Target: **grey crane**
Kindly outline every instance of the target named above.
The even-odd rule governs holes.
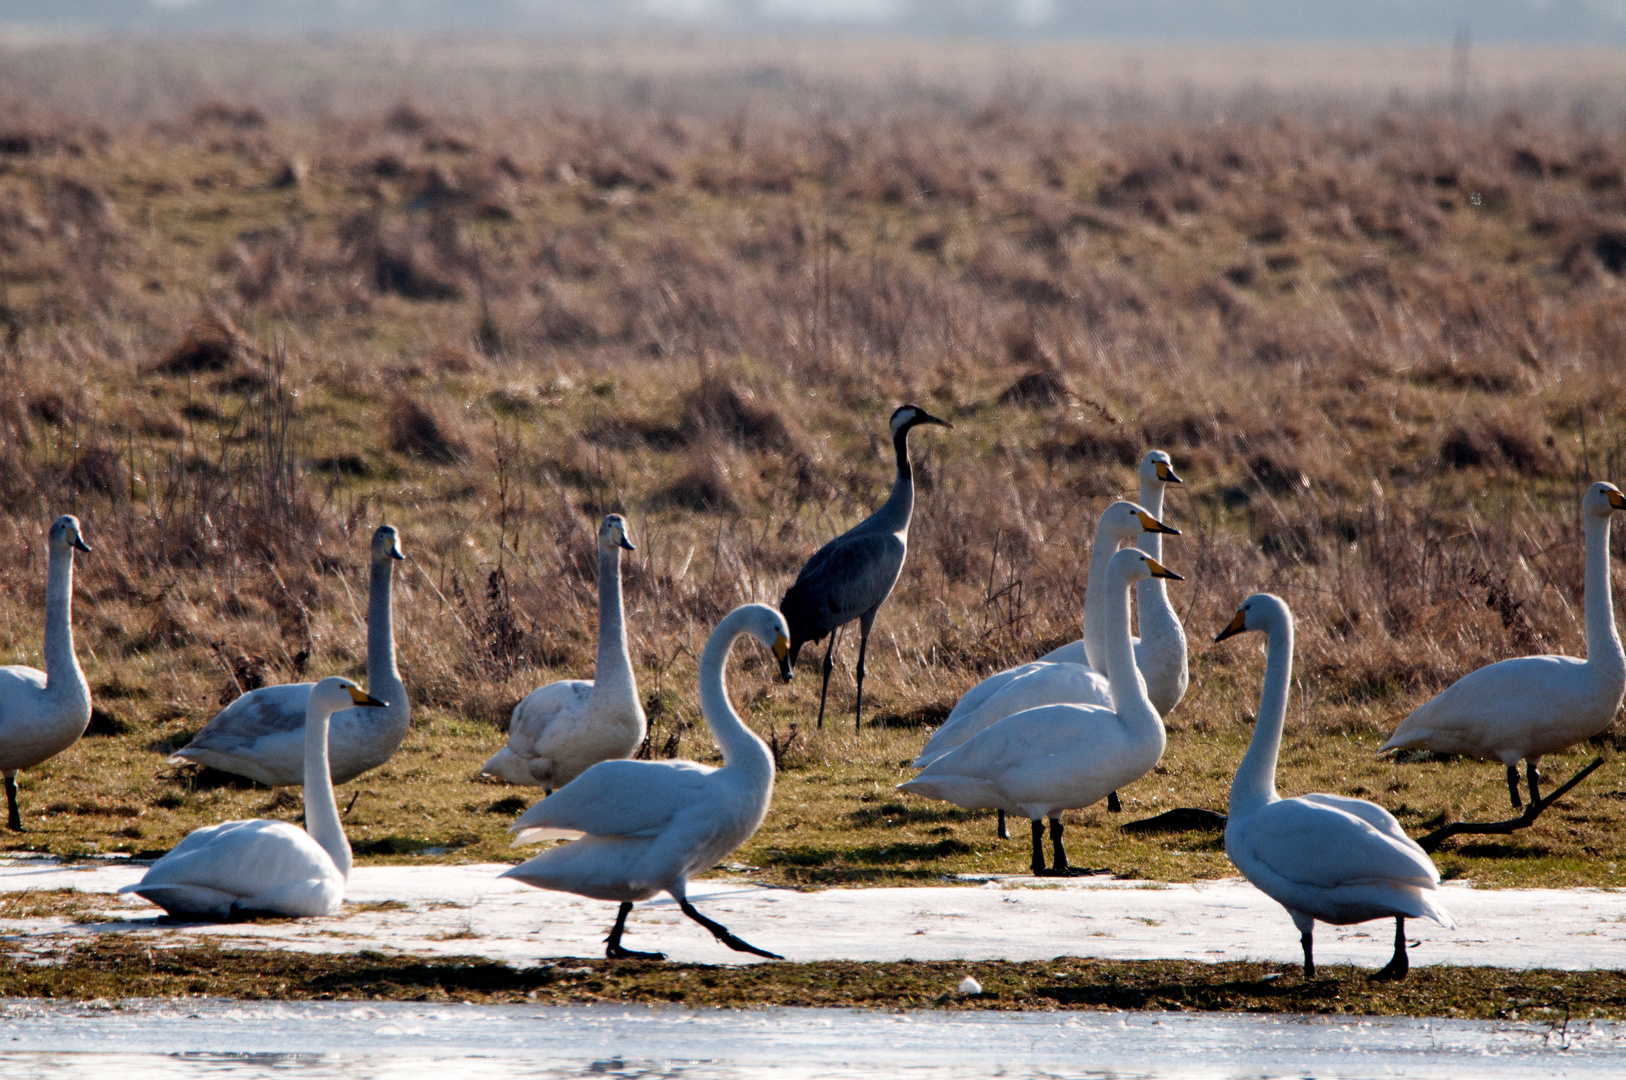
[[[910,403],[899,407],[891,417],[890,428],[896,456],[896,476],[890,496],[878,510],[851,529],[825,544],[809,559],[779,605],[790,629],[790,661],[793,667],[803,644],[830,637],[824,660],[818,726],[822,728],[835,640],[840,627],[857,618],[860,622],[861,641],[856,670],[857,694],[855,725],[860,727],[867,641],[879,608],[895,586],[904,562],[914,498],[914,487],[908,448],[908,433],[913,427],[926,424],[950,427],[954,426]]]

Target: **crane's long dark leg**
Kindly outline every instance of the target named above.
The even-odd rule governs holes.
[[[1522,808],[1522,802],[1520,792],[1518,771],[1516,765],[1508,765],[1506,771],[1507,781],[1512,807],[1516,809]]]
[[[1526,759],[1526,766],[1530,805],[1535,806],[1540,802],[1539,787],[1540,774],[1535,759]]]
[[[828,690],[828,685],[834,666],[832,657],[834,644],[839,631],[839,627],[831,631],[826,653],[823,663],[823,680],[821,690],[821,696],[817,727],[821,730],[824,715]]]
[[[1043,818],[1031,821],[1032,837],[1032,859],[1031,864],[1032,872],[1038,876],[1046,875],[1045,855],[1043,847],[1044,831],[1045,827]]]
[[[1405,916],[1396,916],[1395,952],[1388,965],[1371,977],[1375,980],[1398,981],[1404,979],[1409,970],[1404,927]]]
[[[861,720],[863,685],[866,671],[865,662],[870,625],[861,624],[861,638],[859,655],[855,671],[856,676],[857,692],[855,711],[855,730],[861,730]]]
[[[11,831],[19,832],[23,831],[18,798],[18,789],[15,777],[15,771],[7,771],[4,775],[4,783],[8,808],[8,827]]]
[[[720,924],[700,914],[686,898],[679,898],[679,904],[683,913],[710,931],[719,941],[735,951],[745,952],[771,959],[784,959],[779,955],[753,946],[734,935]]]
[[[1107,810],[1112,813],[1117,813],[1121,812],[1122,808],[1117,792],[1115,791],[1109,793],[1107,801]]]
[[[623,902],[620,906],[615,924],[607,940],[606,957],[612,959],[628,959],[665,960],[665,954],[658,952],[643,952],[626,949],[621,944],[627,918],[634,905],[630,902]]]
[[[1315,967],[1313,957],[1313,927],[1301,932],[1301,945],[1303,953],[1303,969],[1305,979],[1315,978]]]
[[[997,833],[999,839],[1004,840],[1010,838],[1005,811],[1002,809],[998,810]]]

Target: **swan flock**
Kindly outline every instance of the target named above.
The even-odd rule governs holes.
[[[637,760],[648,730],[634,670],[622,579],[622,556],[638,552],[624,516],[607,514],[597,528],[597,657],[592,678],[552,682],[529,693],[513,710],[505,742],[481,769],[485,780],[541,788],[544,795],[512,823],[513,845],[552,845],[501,875],[543,891],[562,891],[619,905],[605,951],[614,959],[664,959],[623,944],[632,905],[664,893],[727,949],[774,960],[779,954],[746,942],[693,907],[686,885],[752,838],[770,811],[776,755],[734,709],[727,687],[728,661],[741,637],[759,643],[788,682],[802,646],[829,638],[821,670],[821,724],[839,627],[860,621],[856,711],[861,715],[866,646],[879,609],[901,579],[915,494],[907,439],[914,426],[950,424],[908,404],[890,418],[897,477],[885,505],[810,557],[778,608],[750,602],[726,614],[714,626],[697,664],[701,714],[722,758],[719,767],[688,760]],[[1181,535],[1165,518],[1165,487],[1184,483],[1167,454],[1152,450],[1140,463],[1138,501],[1109,504],[1097,522],[1077,640],[971,685],[912,762],[919,774],[897,786],[911,796],[1028,819],[1032,873],[1070,876],[1062,814],[1108,800],[1158,767],[1168,739],[1163,719],[1191,689],[1186,636],[1167,589],[1184,578],[1164,563],[1163,540]],[[339,911],[353,858],[333,789],[388,761],[410,734],[410,693],[398,665],[392,598],[394,566],[405,557],[398,532],[385,524],[372,537],[365,688],[339,677],[251,690],[224,709],[171,759],[303,791],[304,827],[271,820],[229,821],[197,829],[126,888],[179,919],[327,915]],[[1263,634],[1266,654],[1257,722],[1230,789],[1224,851],[1244,877],[1282,906],[1300,934],[1305,978],[1314,978],[1313,926],[1394,919],[1396,952],[1375,978],[1402,979],[1408,971],[1406,919],[1456,925],[1439,898],[1440,875],[1428,855],[1381,805],[1337,794],[1278,795],[1277,770],[1292,679],[1294,620],[1286,601],[1263,591],[1247,598],[1215,642],[1250,632]],[[1404,719],[1382,750],[1423,749],[1502,763],[1512,804],[1541,803],[1539,762],[1607,728],[1626,694],[1626,658],[1613,615],[1609,559],[1610,518],[1626,506],[1620,488],[1599,481],[1582,498],[1586,655],[1511,658],[1467,674]],[[74,649],[71,612],[75,553],[91,553],[78,517],[59,517],[47,530],[43,668],[0,666],[0,756],[10,829],[23,830],[17,775],[71,749],[90,721],[92,694]]]

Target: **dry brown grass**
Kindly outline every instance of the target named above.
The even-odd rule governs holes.
[[[1362,755],[1416,703],[1470,668],[1528,648],[1582,652],[1578,492],[1626,465],[1626,306],[1620,138],[1519,120],[1456,124],[1422,112],[1325,122],[1110,127],[945,109],[894,119],[717,120],[630,110],[503,119],[412,109],[309,125],[235,104],[159,125],[30,120],[38,138],[0,145],[0,528],[0,649],[8,660],[38,663],[42,528],[58,512],[79,513],[98,554],[81,562],[76,614],[81,651],[116,751],[90,760],[146,776],[244,680],[363,670],[364,537],[382,519],[400,526],[410,560],[399,577],[402,666],[427,730],[469,719],[498,726],[528,688],[591,668],[594,600],[591,522],[604,510],[629,513],[640,552],[625,572],[635,660],[655,718],[653,745],[695,751],[693,659],[718,616],[744,600],[776,600],[808,552],[879,502],[889,479],[884,420],[898,401],[916,399],[957,426],[918,440],[920,495],[908,566],[873,638],[871,691],[879,724],[931,723],[978,676],[1075,636],[1093,515],[1133,484],[1132,464],[1149,445],[1169,450],[1187,481],[1167,510],[1185,534],[1166,549],[1201,676],[1170,728],[1230,754],[1257,689],[1249,651],[1203,644],[1252,590],[1284,593],[1300,619],[1296,729],[1351,738]],[[827,767],[862,762],[841,792],[889,780],[920,733],[888,725],[872,743],[792,749]],[[1494,783],[1442,765],[1457,787],[1409,795],[1417,816],[1494,810]],[[782,733],[812,711],[817,679],[742,702]],[[1562,849],[1551,875],[1573,871],[1601,839]],[[1210,800],[1222,789],[1220,772],[1179,793]],[[1598,836],[1622,816],[1599,795]],[[30,800],[78,804],[46,783]],[[498,735],[472,726],[470,759]]]

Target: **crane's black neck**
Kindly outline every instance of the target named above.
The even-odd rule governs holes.
[[[911,423],[903,423],[893,435],[897,469],[897,479],[901,482],[912,482],[912,469],[909,455],[908,442],[908,436],[911,429],[915,425]]]

